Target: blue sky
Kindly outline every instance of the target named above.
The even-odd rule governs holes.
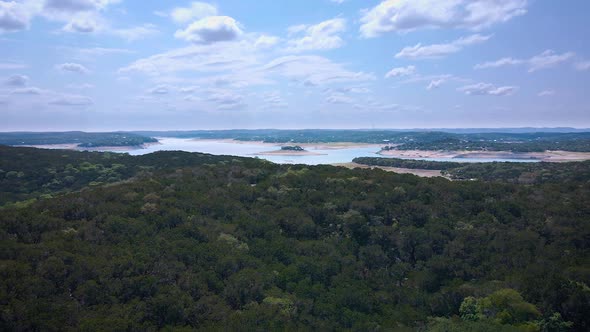
[[[0,2],[0,130],[139,130],[255,128],[428,128],[554,126],[590,127],[590,50],[588,17],[590,2],[583,0],[558,1],[546,0],[284,0],[220,0],[212,2],[113,0],[24,0]]]

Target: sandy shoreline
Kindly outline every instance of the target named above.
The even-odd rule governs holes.
[[[348,163],[331,164],[334,166],[345,167],[351,169],[357,168],[368,169],[381,169],[390,172],[398,173],[403,174],[411,174],[416,175],[422,177],[444,177],[440,170],[413,169],[405,168],[390,167],[378,166],[370,166],[352,162]]]
[[[509,159],[532,160],[536,160],[548,162],[556,162],[579,161],[590,160],[590,152],[584,152],[554,151],[521,153],[515,153],[508,151],[437,151],[415,150],[391,150],[387,151],[379,151],[379,155],[390,157],[407,158],[453,158],[457,162],[461,162],[461,159],[467,158],[478,159]]]

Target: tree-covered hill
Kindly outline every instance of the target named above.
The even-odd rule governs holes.
[[[94,133],[74,131],[70,132],[14,132],[0,133],[0,144],[17,146],[28,145],[72,144],[86,148],[92,148],[110,146],[140,146],[147,143],[153,143],[158,142],[157,139],[132,133],[118,132]]]
[[[557,183],[574,182],[584,184],[590,184],[590,161],[558,163],[552,162],[496,162],[474,163],[448,162],[391,158],[367,157],[361,157],[353,159],[355,163],[369,166],[392,167],[415,169],[442,170],[442,174],[454,180],[468,180],[491,181],[524,184]]]
[[[277,165],[254,159],[165,152],[139,157],[73,153],[63,162],[62,151],[11,149],[29,163],[13,170],[24,173],[67,164],[107,164],[110,157],[130,171],[126,181],[97,185],[29,203],[26,207],[10,206],[0,209],[0,330],[79,331],[231,330],[522,331],[587,331],[590,327],[590,187],[587,182],[548,183],[531,185],[426,179],[376,170],[352,170],[329,166]]]

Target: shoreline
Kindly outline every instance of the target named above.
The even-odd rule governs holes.
[[[469,151],[461,150],[457,151],[415,150],[393,150],[385,151],[381,150],[376,154],[389,157],[406,158],[412,159],[421,158],[440,158],[455,159],[454,162],[461,162],[461,159],[506,159],[525,160],[548,162],[557,162],[580,161],[590,160],[590,152],[551,151],[539,152],[534,152],[516,153],[508,151]]]

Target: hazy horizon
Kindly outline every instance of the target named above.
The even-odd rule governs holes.
[[[420,128],[590,127],[590,96],[586,91],[590,83],[590,46],[587,41],[589,1],[576,0],[566,2],[521,0],[429,1],[390,0],[244,1],[232,0],[147,2],[134,0],[34,0],[10,1],[0,0],[0,110],[0,131],[218,130],[232,128],[327,128],[332,129],[387,128],[409,129]]]

